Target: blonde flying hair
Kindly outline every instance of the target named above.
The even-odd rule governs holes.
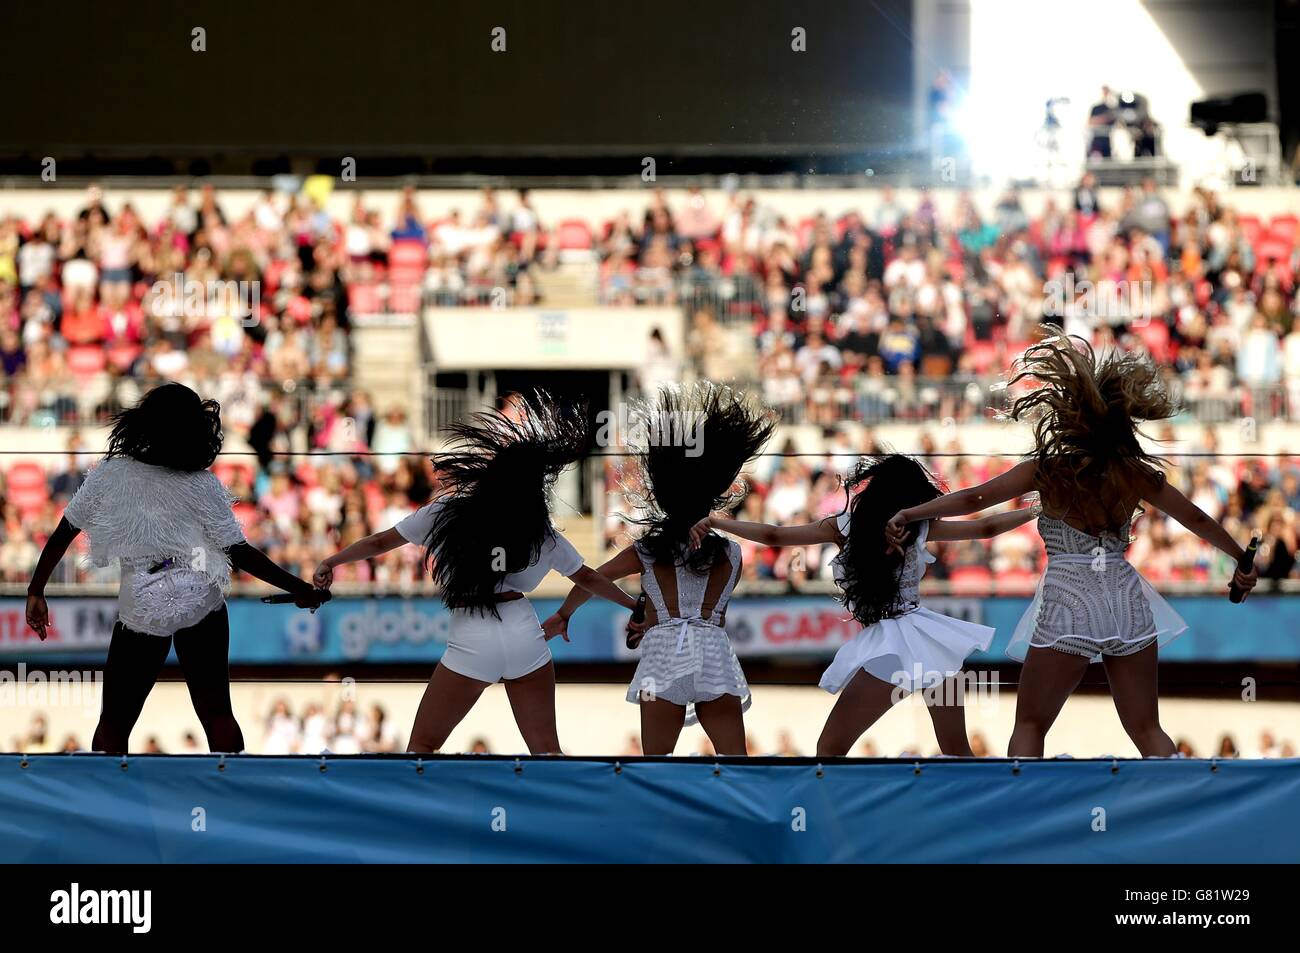
[[[1077,499],[1092,499],[1106,515],[1107,528],[1121,529],[1128,524],[1145,489],[1163,484],[1165,459],[1146,452],[1139,442],[1138,422],[1168,419],[1179,410],[1176,403],[1167,392],[1153,363],[1138,355],[1113,351],[1098,357],[1087,342],[1052,325],[1046,325],[1047,337],[1029,348],[1016,363],[1008,387],[1026,379],[1041,385],[1014,400],[1008,413],[1010,419],[1031,421],[1034,435],[1035,482],[1045,509],[1061,515],[1072,510]]]

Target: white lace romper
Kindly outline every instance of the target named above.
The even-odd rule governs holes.
[[[107,458],[92,469],[62,515],[90,539],[90,562],[98,568],[120,563],[119,618],[125,627],[148,635],[167,637],[202,620],[205,616],[221,607],[229,590],[231,568],[226,548],[246,541],[242,528],[232,511],[230,494],[211,470],[181,471],[142,463],[126,456]]]
[[[716,571],[697,573],[686,567],[658,565],[638,544],[635,549],[643,564],[642,586],[654,608],[658,622],[646,631],[640,645],[641,658],[626,696],[628,702],[639,703],[643,695],[649,700],[662,700],[686,707],[686,724],[696,723],[694,703],[714,700],[727,693],[741,698],[742,710],[747,710],[751,702],[749,687],[722,623],[741,568],[741,551],[738,542],[727,540],[728,574]],[[711,600],[712,605],[706,617],[703,610]],[[666,584],[672,591],[668,597],[664,591]]]
[[[1129,542],[1127,525],[1122,534],[1091,535],[1059,519],[1042,514],[1037,526],[1046,548],[1049,561],[1034,598],[1010,640],[1006,654],[1023,661],[1030,647],[1049,648],[1099,661],[1104,655],[1124,656],[1136,653],[1154,644],[1163,646],[1188,628],[1174,610],[1124,557]]]

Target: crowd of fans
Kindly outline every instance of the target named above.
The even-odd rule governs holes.
[[[113,214],[95,187],[77,214],[64,220],[51,211],[33,222],[12,214],[0,218],[0,422],[47,424],[90,423],[131,402],[138,381],[178,380],[202,391],[256,392],[269,386],[324,390],[348,381],[351,358],[349,332],[355,315],[417,312],[422,305],[526,305],[538,300],[532,268],[553,266],[567,250],[587,254],[592,243],[581,222],[564,222],[544,231],[525,191],[508,210],[490,189],[484,190],[472,216],[455,210],[437,221],[422,214],[414,189],[404,191],[395,215],[387,220],[358,193],[346,218],[335,218],[324,206],[324,195],[305,189],[296,196],[268,189],[241,217],[227,216],[217,190],[205,184],[196,196],[178,186],[165,213],[147,221],[128,200]]]
[[[1207,426],[1196,440],[1178,442],[1169,427],[1158,433],[1172,462],[1169,479],[1244,544],[1255,529],[1262,532],[1262,542],[1257,564],[1265,581],[1295,578],[1300,515],[1300,459],[1217,457],[1218,444],[1214,429]],[[837,429],[824,431],[824,454],[798,455],[794,444],[770,447],[776,453],[760,458],[748,475],[749,492],[741,504],[740,519],[786,525],[814,522],[840,512],[847,503],[842,480],[861,455],[883,452],[870,430]],[[930,545],[938,560],[928,568],[923,588],[939,580],[957,592],[1021,594],[1035,586],[1047,560],[1041,539],[1031,523],[994,538]],[[1231,574],[1226,557],[1158,510],[1141,513],[1132,526],[1129,556],[1154,584],[1202,583]],[[772,549],[741,540],[744,563],[742,578],[799,586],[811,580],[831,581],[835,548],[829,545]],[[999,475],[1018,462],[1014,458],[976,454],[964,455],[960,439],[954,436],[941,445],[930,432],[921,432],[917,448],[932,471],[950,490],[963,489]],[[606,543],[613,548],[627,545],[638,531],[636,471],[625,472],[613,458],[606,464]],[[1022,499],[1009,506],[1029,505]]]
[[[531,304],[538,300],[537,273],[571,258],[598,263],[601,300],[610,305],[672,304],[691,313],[688,357],[696,374],[716,380],[752,374],[771,404],[810,422],[979,416],[990,404],[986,378],[1003,370],[1045,318],[1092,339],[1096,346],[1145,349],[1185,389],[1190,409],[1200,414],[1300,415],[1300,329],[1297,325],[1300,225],[1291,213],[1264,218],[1240,214],[1205,189],[1176,217],[1152,180],[1108,203],[1087,175],[1067,203],[1050,199],[1031,216],[1011,190],[986,215],[965,195],[944,215],[929,195],[907,200],[885,187],[868,215],[853,210],[794,221],[741,192],[718,204],[696,188],[679,202],[653,190],[639,216],[625,211],[604,222],[541,221],[526,190],[507,202],[490,188],[440,219],[423,213],[414,189],[403,193],[395,215],[385,218],[358,193],[346,218],[334,218],[315,197],[267,192],[239,218],[227,218],[215,189],[177,189],[164,215],[146,222],[128,201],[112,215],[95,189],[74,218],[0,219],[0,421],[64,423],[104,415],[128,400],[134,380],[192,378],[244,393],[269,380],[315,390],[347,382],[352,316],[377,311],[414,311],[422,304]],[[754,329],[754,354],[734,354],[724,330],[739,323]]]
[[[360,265],[349,256],[343,227],[305,197],[290,198],[269,191],[238,219],[228,217],[215,190],[205,185],[196,200],[187,189],[177,188],[167,209],[156,221],[146,221],[128,200],[113,215],[94,188],[77,214],[65,220],[50,212],[36,222],[9,215],[0,220],[0,358],[5,386],[0,386],[0,422],[53,425],[100,420],[132,398],[140,380],[210,381],[224,390],[247,391],[265,380],[302,382],[302,386],[332,386],[346,381],[349,373],[349,282]]]
[[[1163,366],[1200,418],[1230,419],[1238,413],[1300,417],[1300,297],[1300,227],[1291,213],[1266,220],[1237,213],[1210,191],[1196,190],[1190,209],[1176,217],[1152,180],[1123,192],[1117,203],[1107,205],[1090,174],[1081,181],[1068,204],[1051,199],[1032,217],[1015,191],[1006,192],[987,216],[965,194],[945,217],[928,195],[909,203],[886,187],[870,216],[854,211],[793,221],[739,193],[719,216],[697,191],[675,209],[657,192],[638,223],[625,214],[606,224],[598,240],[604,298],[612,304],[677,303],[691,310],[690,355],[696,374],[722,380],[736,374],[736,356],[727,349],[726,326],[742,323],[753,328],[758,366],[753,370],[769,403],[795,418],[823,424],[843,420],[967,418],[988,412],[987,378],[1001,372],[1047,319],[1091,340],[1096,348],[1142,349]]]
[[[1068,202],[1029,217],[1009,191],[986,218],[964,197],[945,219],[927,196],[911,204],[883,188],[869,217],[854,212],[791,222],[737,192],[721,212],[697,189],[672,206],[661,191],[648,192],[643,215],[621,214],[608,223],[541,222],[526,191],[506,203],[488,188],[477,195],[474,213],[430,219],[409,189],[388,221],[358,194],[347,222],[333,219],[316,198],[267,192],[239,218],[228,217],[214,189],[176,190],[159,220],[145,222],[128,201],[111,215],[95,189],[75,217],[0,221],[0,422],[55,424],[102,419],[159,378],[179,379],[222,401],[226,433],[247,440],[256,457],[223,457],[217,469],[234,494],[251,540],[304,576],[325,553],[388,525],[428,499],[433,475],[421,456],[367,456],[366,451],[409,452],[419,448],[400,408],[377,408],[350,380],[348,333],[352,314],[412,304],[398,299],[413,289],[416,302],[482,303],[493,289],[506,288],[516,304],[535,300],[534,268],[554,266],[572,252],[600,263],[602,295],[609,304],[675,303],[691,309],[685,369],[659,336],[641,370],[643,388],[693,372],[717,380],[737,375],[728,331],[753,327],[759,389],[771,405],[826,428],[827,458],[770,457],[759,468],[746,513],[781,523],[819,517],[843,506],[837,478],[872,439],[844,419],[962,420],[987,413],[1001,399],[989,384],[1047,317],[1089,337],[1097,347],[1143,348],[1159,362],[1194,413],[1208,419],[1265,418],[1300,408],[1300,323],[1296,320],[1300,235],[1291,216],[1252,220],[1200,190],[1186,213],[1175,218],[1150,181],[1109,207],[1087,177]],[[1264,530],[1266,575],[1293,576],[1297,533],[1297,466],[1288,460],[1195,460],[1174,475],[1202,506],[1241,534]],[[74,434],[66,458],[38,464],[0,462],[0,581],[22,582],[93,456]],[[993,540],[944,547],[930,578],[1017,585],[1041,567],[1041,549],[1030,529]],[[1210,549],[1156,513],[1138,521],[1133,547],[1156,582],[1195,580],[1220,571]],[[750,554],[750,578],[827,578],[829,554],[814,549]],[[340,569],[339,580],[396,583],[419,579],[418,552],[405,547],[377,561]],[[952,487],[969,486],[1005,464],[972,456],[931,461]],[[627,502],[611,481],[607,541],[625,539]],[[111,581],[69,560],[59,569],[65,580]],[[238,282],[257,283],[256,320],[246,320]],[[207,289],[196,308],[172,279]]]

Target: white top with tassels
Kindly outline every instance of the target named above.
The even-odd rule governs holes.
[[[120,562],[119,618],[127,628],[163,638],[194,624],[221,606],[230,587],[229,547],[246,541],[241,525],[232,512],[230,495],[211,470],[183,471],[145,464],[129,457],[111,457],[94,467],[63,513],[68,522],[87,534],[90,542],[90,562],[99,568]]]

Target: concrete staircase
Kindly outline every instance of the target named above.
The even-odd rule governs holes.
[[[416,433],[420,432],[424,385],[419,379],[422,329],[417,322],[408,326],[357,326],[351,331],[353,386],[369,393],[377,412],[381,414],[389,407],[396,405],[405,409]]]
[[[555,523],[580,553],[588,566],[595,568],[602,564],[612,553],[607,554],[602,540],[598,538],[596,522],[593,516],[579,516],[561,507],[555,510]],[[563,597],[571,587],[570,581],[552,571],[534,592],[539,597]]]
[[[561,262],[554,270],[536,269],[533,274],[543,307],[560,309],[596,306],[599,302],[598,291],[599,267],[593,262]]]

